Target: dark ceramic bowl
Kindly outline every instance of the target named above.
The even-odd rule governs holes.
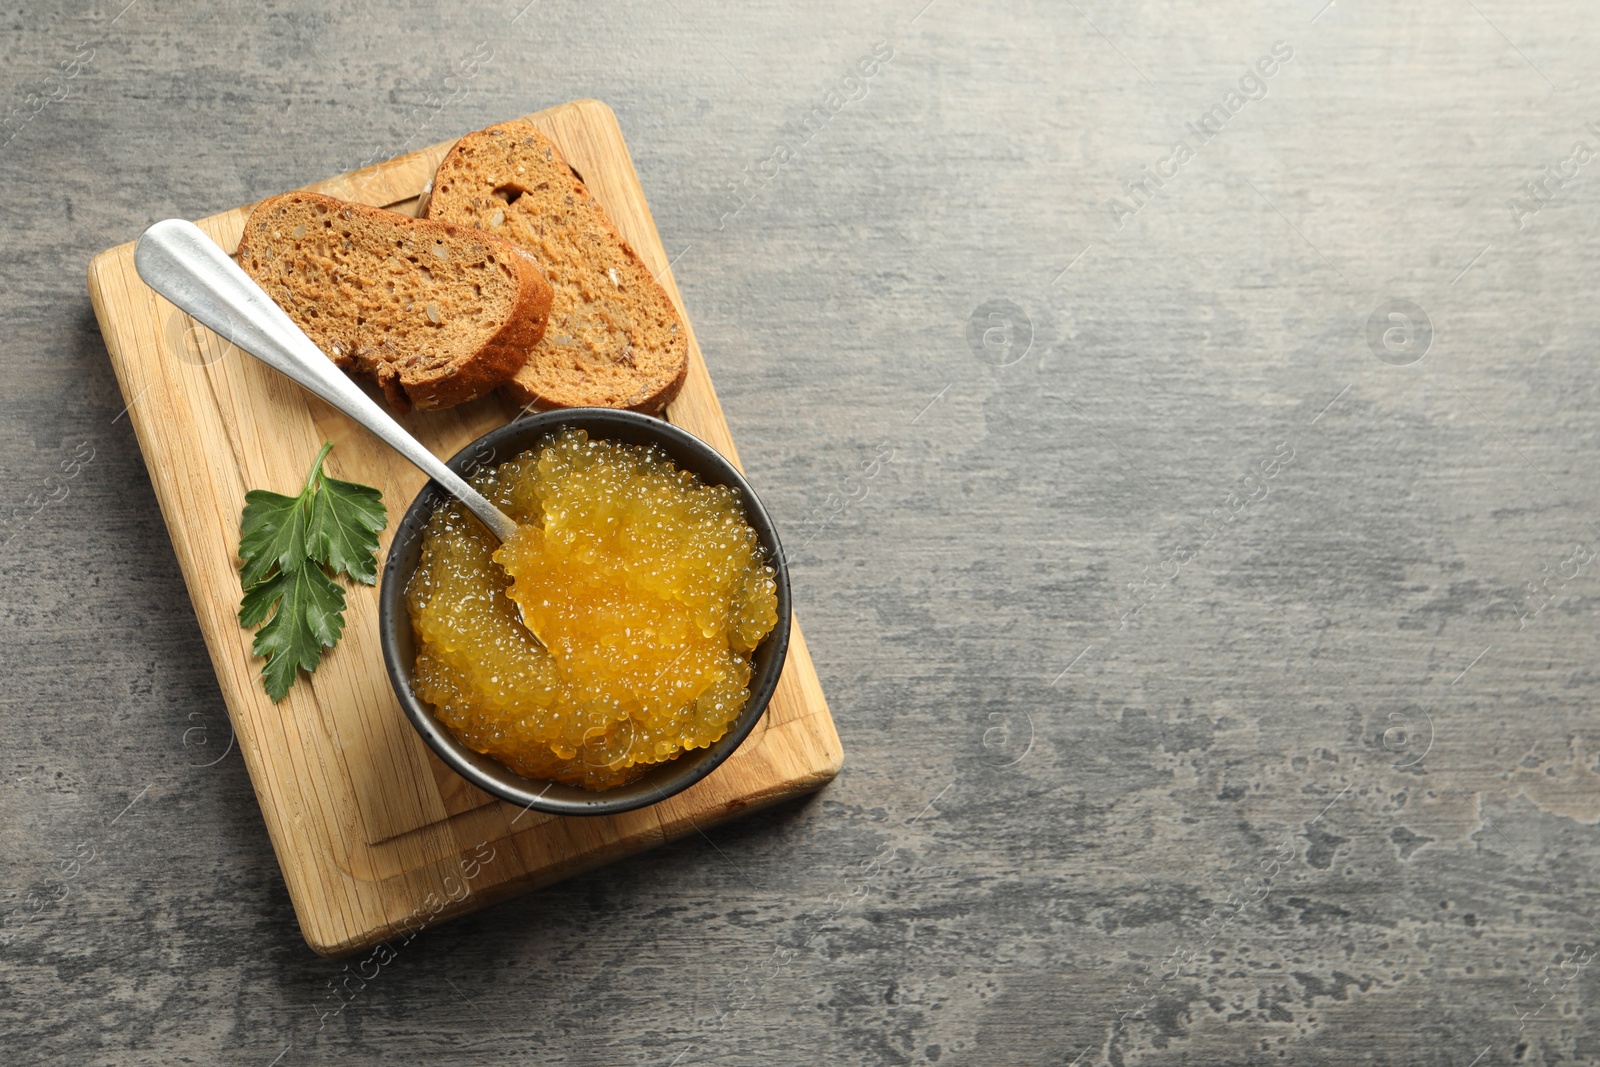
[[[660,765],[635,783],[600,792],[520,776],[503,764],[460,743],[413,691],[414,639],[404,590],[420,560],[422,533],[435,507],[450,497],[431,480],[412,503],[395,534],[384,566],[380,604],[380,622],[384,655],[391,682],[409,719],[430,747],[467,781],[502,799],[534,810],[563,815],[605,815],[641,808],[681,792],[710,773],[742,743],[766,709],[782,671],[788,647],[791,612],[788,574],[777,534],[759,499],[734,466],[704,441],[662,420],[631,412],[600,408],[580,408],[545,412],[517,420],[483,436],[456,454],[447,465],[467,477],[480,466],[503,463],[530,449],[565,427],[584,429],[591,438],[660,446],[679,468],[693,472],[705,483],[737,488],[747,517],[775,571],[778,624],[753,653],[749,701],[727,733],[709,748],[691,751]]]

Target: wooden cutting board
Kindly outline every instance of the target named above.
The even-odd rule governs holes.
[[[423,476],[348,419],[188,318],[138,280],[131,242],[97,255],[87,272],[90,294],[305,940],[324,956],[348,954],[705,827],[759,806],[816,789],[838,773],[843,752],[797,622],[784,674],[761,724],[723,766],[688,791],[647,809],[610,817],[560,818],[501,803],[466,783],[434,756],[407,722],[387,680],[378,638],[378,588],[350,587],[346,632],[312,678],[303,677],[276,706],[262,692],[248,632],[234,618],[240,593],[235,554],[243,495],[251,488],[296,492],[323,440],[334,441],[329,473],[379,487],[390,512],[384,552],[394,523],[425,482]],[[584,99],[526,117],[555,141],[684,315],[682,303],[615,116],[604,103]],[[308,187],[337,197],[411,213],[449,142]],[[441,412],[415,412],[400,421],[441,458],[518,414],[513,406],[493,398]],[[726,422],[690,329],[688,381],[667,416],[738,462]],[[232,253],[250,209],[246,206],[201,220],[198,225]]]

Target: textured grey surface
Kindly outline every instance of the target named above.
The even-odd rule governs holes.
[[[0,227],[0,505],[0,696],[6,739],[0,813],[0,1059],[9,1064],[348,1063],[1546,1064],[1600,1061],[1595,979],[1600,752],[1596,446],[1600,163],[1573,143],[1600,151],[1599,10],[1581,0],[1237,3],[631,3],[435,4],[86,2],[10,5],[0,22]],[[580,95],[617,110],[749,472],[797,552],[796,601],[848,752],[844,774],[820,795],[431,930],[367,982],[308,952],[296,928],[84,290],[87,258],[165,215],[199,216]],[[1372,313],[1401,299],[1423,308],[1433,333],[1415,331],[1367,341]],[[1227,100],[1278,41],[1293,57]],[[863,83],[844,81],[880,40],[893,57]],[[318,1029],[337,980],[355,997]],[[1215,104],[1219,134],[1190,131]]]

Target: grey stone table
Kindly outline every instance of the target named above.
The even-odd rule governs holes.
[[[457,2],[416,5],[69,0],[0,12],[0,473],[0,660],[5,746],[0,801],[0,1061],[9,1064],[1437,1064],[1600,1062],[1596,975],[1600,794],[1598,347],[1600,343],[1600,8],[1577,0],[978,3]],[[302,944],[84,290],[86,260],[163,216],[201,216],[540,107],[588,95],[618,111],[747,466],[796,551],[796,600],[848,753],[845,772],[823,793],[431,930],[366,982]],[[357,994],[326,1018],[333,982]]]

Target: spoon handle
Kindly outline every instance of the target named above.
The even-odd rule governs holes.
[[[517,524],[425,448],[345,375],[305,334],[269,296],[206,234],[190,222],[172,218],[152,225],[138,238],[134,264],[143,281],[187,314],[233,344],[282,373],[349,416],[409,460],[475,514],[503,542],[515,531]]]

